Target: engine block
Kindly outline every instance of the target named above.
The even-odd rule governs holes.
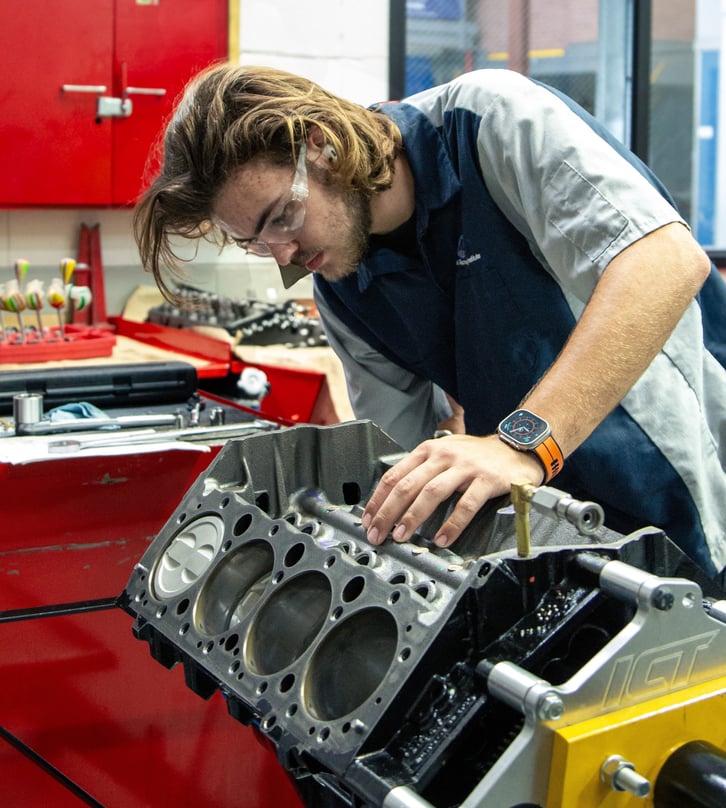
[[[362,508],[382,473],[401,455],[400,447],[368,421],[328,427],[302,426],[230,441],[187,493],[134,569],[121,605],[135,618],[134,631],[164,667],[183,666],[187,686],[205,699],[220,689],[232,716],[266,736],[310,805],[411,807],[600,805],[615,791],[626,791],[637,801],[653,792],[665,807],[678,778],[665,763],[673,750],[694,741],[712,745],[719,761],[726,740],[723,720],[710,722],[701,711],[725,710],[726,606],[722,593],[655,527],[624,537],[599,524],[596,504],[578,502],[556,489],[535,489],[526,515],[531,545],[522,548],[516,520],[524,518],[506,497],[486,506],[451,550],[436,549],[430,538],[452,503],[444,504],[409,542],[370,546],[360,522]],[[631,728],[660,733],[663,716],[693,704],[694,724],[647,754],[630,735]]]

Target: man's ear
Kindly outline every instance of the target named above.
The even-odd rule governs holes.
[[[307,140],[307,153],[309,161],[321,167],[329,169],[335,168],[338,158],[335,148],[331,144],[326,142],[322,130],[316,125],[312,125],[308,131]]]
[[[323,133],[319,127],[313,124],[309,127],[306,140],[307,144],[308,161],[315,163],[321,157],[322,151],[325,145],[325,139]]]

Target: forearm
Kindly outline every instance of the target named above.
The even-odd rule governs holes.
[[[547,420],[565,456],[573,452],[623,398],[660,350],[707,276],[710,264],[707,257],[684,226],[672,223],[639,240],[613,259],[604,272],[576,328],[556,361],[527,397],[526,406]]]

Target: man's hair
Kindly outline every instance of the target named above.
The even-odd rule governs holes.
[[[275,165],[295,164],[298,147],[304,142],[312,126],[319,127],[324,141],[336,149],[335,178],[341,188],[357,189],[369,195],[391,186],[394,160],[401,148],[400,132],[387,116],[331,94],[309,80],[279,69],[222,64],[205,69],[189,83],[163,135],[160,172],[141,196],[134,215],[134,232],[144,268],[152,273],[161,291],[170,299],[176,299],[163,277],[166,272],[177,273],[182,259],[175,253],[172,238],[178,236],[189,239],[205,238],[223,244],[227,237],[215,229],[211,219],[215,198],[228,178],[238,168],[257,156]]]

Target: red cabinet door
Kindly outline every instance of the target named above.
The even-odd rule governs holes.
[[[82,204],[86,201],[110,202],[111,127],[108,122],[96,125],[97,92],[62,91],[64,85],[112,88],[112,66],[109,51],[113,36],[113,0],[65,0],[61,3],[44,0],[24,0],[23,5],[7,2],[0,3],[0,38],[3,44],[0,66],[0,203],[8,205],[61,204]]]
[[[0,62],[3,75],[0,85],[0,205],[7,207],[67,205],[123,205],[132,203],[142,188],[147,157],[186,82],[199,69],[227,55],[227,0],[65,0],[61,3],[44,0],[27,0],[20,6],[0,2],[0,29],[5,46]],[[128,116],[99,116],[99,97],[111,105],[131,102]]]
[[[157,139],[175,101],[191,76],[209,64],[227,56],[227,0],[158,0],[154,3],[135,0],[116,0],[116,27],[114,57],[114,96],[121,96],[126,91],[134,109],[129,117],[115,119],[113,129],[112,197],[115,204],[132,202],[139,193],[141,179],[150,147]]]

